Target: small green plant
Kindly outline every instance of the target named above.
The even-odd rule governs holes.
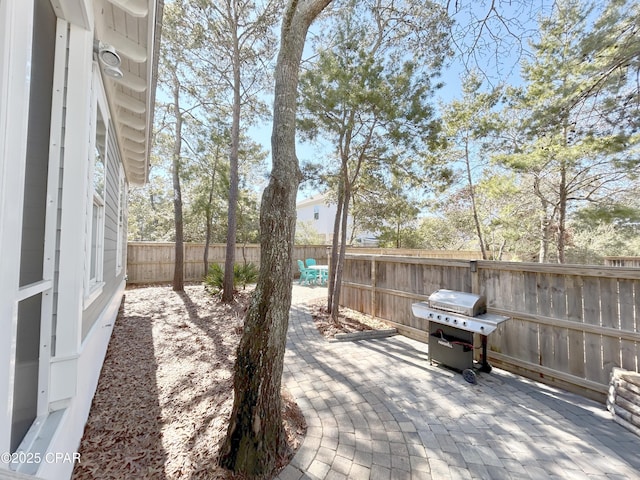
[[[238,264],[234,265],[234,287],[241,284],[244,290],[248,284],[256,283],[258,275],[258,269],[255,264],[251,263],[240,265]]]
[[[255,264],[251,263],[241,265],[239,264],[234,264],[234,291],[240,284],[244,290],[247,285],[255,283],[258,275],[258,269]],[[212,264],[209,269],[204,281],[205,288],[211,293],[215,295],[223,289],[224,279],[224,269],[218,264]]]
[[[204,279],[204,283],[205,289],[209,291],[213,295],[214,295],[221,291],[223,287],[224,277],[224,272],[223,268],[219,265],[214,263],[215,264],[210,265],[207,274]]]

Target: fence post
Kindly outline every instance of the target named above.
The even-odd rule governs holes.
[[[187,247],[186,241],[182,243],[182,247],[183,253],[182,252],[183,262],[182,267],[183,269],[183,282],[186,281],[187,275]]]
[[[478,262],[475,260],[470,260],[469,264],[471,275],[471,293],[480,294],[480,282],[478,270]]]
[[[372,288],[371,293],[371,315],[376,318],[376,280],[377,276],[376,271],[376,255],[372,256],[371,275],[371,284]]]

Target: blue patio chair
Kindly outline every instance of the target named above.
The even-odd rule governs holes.
[[[315,283],[318,277],[317,271],[305,268],[304,264],[302,260],[297,260],[299,270],[300,274],[299,284],[308,284]]]
[[[316,260],[312,258],[309,258],[305,260],[306,267],[309,267],[313,265],[316,265]]]

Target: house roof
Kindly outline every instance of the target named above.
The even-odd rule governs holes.
[[[121,78],[103,75],[115,127],[119,140],[125,170],[129,183],[139,185],[148,181],[149,161],[157,79],[158,56],[161,32],[162,15],[164,0],[94,0],[95,30],[95,41],[114,47],[121,59],[120,69],[123,74]]]
[[[296,208],[301,208],[314,205],[328,204],[328,193],[322,193],[313,196],[309,198],[303,200],[297,203]]]
[[[157,79],[158,58],[164,0],[51,0],[57,16],[94,33],[94,58],[98,58],[98,52],[106,46],[113,47],[120,59],[120,65],[116,65],[122,74],[114,77],[106,73],[108,67],[101,62],[103,77],[112,118],[118,139],[128,183],[140,185],[148,181],[149,161]]]

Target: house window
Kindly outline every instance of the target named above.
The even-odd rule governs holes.
[[[94,68],[93,84],[94,104],[93,123],[94,127],[89,158],[89,200],[90,212],[88,216],[87,241],[88,262],[86,275],[87,279],[85,293],[89,303],[100,294],[103,283],[104,226],[105,214],[105,191],[106,185],[108,124],[106,101],[102,84],[96,68]]]
[[[319,206],[314,206],[314,212],[313,216],[314,220],[318,220],[319,218]]]

